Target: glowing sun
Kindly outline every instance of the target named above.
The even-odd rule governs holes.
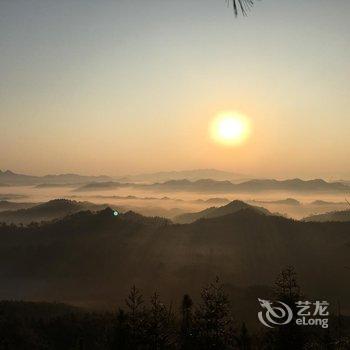
[[[219,142],[223,144],[230,145],[236,145],[241,143],[246,140],[249,135],[249,131],[250,129],[248,119],[244,116],[240,114],[231,112],[225,112],[217,115],[211,124],[210,129],[211,136],[215,142]]]

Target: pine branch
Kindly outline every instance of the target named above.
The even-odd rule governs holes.
[[[250,10],[250,9],[254,4],[254,0],[226,0],[227,5],[229,6],[232,4],[233,9],[236,17],[239,13],[240,11],[245,17]]]

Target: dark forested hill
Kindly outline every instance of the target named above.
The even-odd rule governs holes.
[[[243,209],[251,209],[258,213],[270,215],[271,214],[267,209],[260,207],[250,205],[242,201],[236,200],[231,202],[224,206],[218,207],[211,207],[198,212],[181,214],[182,215],[177,216],[172,220],[175,222],[184,224],[191,223],[199,219],[206,218],[213,218],[222,216],[234,213]]]
[[[161,218],[147,218],[130,212],[115,216],[110,208],[94,214],[88,211],[71,215],[59,221],[26,227],[0,225],[0,299],[54,300],[83,305],[114,305],[122,301],[132,284],[136,284],[147,293],[157,290],[168,300],[177,299],[184,293],[196,293],[201,286],[218,275],[227,283],[240,288],[255,285],[270,285],[276,275],[285,265],[293,264],[299,273],[300,280],[307,293],[332,300],[339,299],[345,311],[350,309],[349,301],[350,281],[349,276],[350,254],[350,223],[309,223],[290,220],[282,217],[263,215],[255,210],[247,208],[228,215],[207,219],[202,219],[188,225],[173,224]]]
[[[26,208],[14,210],[6,210],[0,212],[0,222],[15,223],[20,223],[27,224],[31,222],[35,222],[46,221],[65,217],[67,215],[79,212],[80,211],[89,210],[96,211],[101,210],[109,206],[105,204],[98,205],[93,203],[87,202],[79,202],[70,200],[62,199],[56,199],[47,202],[35,205],[30,205]],[[13,203],[14,207],[17,204]]]
[[[304,221],[325,222],[329,221],[332,222],[350,222],[350,210],[346,210],[344,211],[335,211],[329,212],[322,214],[312,215],[307,217],[303,219]]]

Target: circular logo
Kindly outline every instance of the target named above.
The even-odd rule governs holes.
[[[286,304],[280,301],[273,302],[266,300],[258,299],[262,308],[265,310],[258,313],[259,321],[267,327],[272,328],[277,325],[285,325],[291,322],[293,315],[292,309]]]

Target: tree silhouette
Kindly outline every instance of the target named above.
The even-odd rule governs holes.
[[[174,316],[171,307],[167,308],[160,300],[159,296],[157,292],[155,292],[151,299],[151,307],[148,313],[147,335],[149,343],[149,348],[154,350],[163,349],[169,349],[175,340],[174,333]]]
[[[298,285],[296,272],[293,266],[288,266],[280,272],[275,282],[275,293],[278,300],[283,301],[289,304],[293,304],[300,299],[301,295],[300,286]]]
[[[125,301],[128,308],[129,319],[129,323],[130,327],[132,333],[137,331],[139,327],[139,321],[143,313],[142,305],[144,303],[142,294],[141,293],[134,285],[131,289],[130,293],[128,297]]]
[[[182,301],[181,308],[181,315],[182,317],[181,322],[180,339],[181,345],[181,349],[185,350],[193,348],[193,302],[189,295],[185,294]]]
[[[120,309],[118,309],[116,320],[117,322],[114,329],[114,336],[112,339],[112,346],[118,349],[127,349],[128,347],[128,340],[130,336],[130,333],[128,325],[128,318],[124,310]]]
[[[129,335],[129,339],[132,346],[137,347],[144,342],[145,338],[146,327],[147,319],[147,311],[145,310],[143,297],[140,291],[134,285],[131,289],[128,297],[125,301],[127,308],[127,320]]]
[[[237,338],[238,349],[243,350],[250,350],[252,349],[251,344],[251,339],[249,335],[248,330],[245,323],[243,323],[241,329],[239,336]]]
[[[195,321],[196,323],[195,330],[198,348],[201,349],[220,350],[231,349],[232,347],[234,337],[233,326],[233,321],[230,312],[230,307],[228,298],[221,283],[217,277],[216,280],[203,289],[201,293],[201,297],[202,301],[196,313]]]
[[[297,274],[293,266],[286,266],[277,277],[275,283],[275,293],[277,300],[284,302],[292,309],[294,315],[292,321],[288,324],[279,327],[269,335],[273,337],[274,349],[279,350],[288,350],[303,349],[307,340],[302,327],[298,327],[295,323],[295,319],[297,314],[296,302],[300,300],[302,296],[300,287],[297,280]]]

